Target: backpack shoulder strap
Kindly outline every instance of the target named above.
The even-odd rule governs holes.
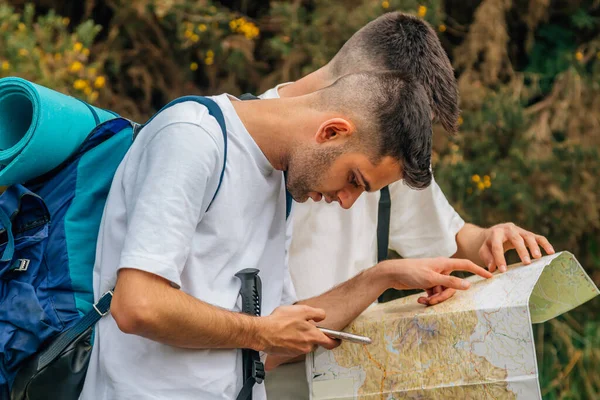
[[[391,214],[391,199],[389,190],[389,186],[386,186],[380,190],[380,198],[378,206],[377,233],[377,261],[380,262],[386,260],[388,255],[390,222]],[[384,303],[386,298],[386,293],[390,293],[395,289],[389,289],[380,295],[377,302]]]
[[[221,186],[225,171],[227,156],[227,130],[224,116],[221,109],[215,101],[206,97],[189,95],[181,97],[174,100],[169,103],[162,108],[148,120],[145,124],[137,126],[134,132],[133,141],[137,136],[137,135],[142,128],[147,125],[159,114],[163,111],[175,105],[185,102],[193,101],[205,106],[208,110],[209,114],[216,119],[221,129],[224,143],[224,152],[223,163],[218,185],[216,190],[207,209],[209,209],[217,195]]]
[[[378,263],[387,259],[389,240],[390,217],[391,211],[391,201],[389,187],[386,186],[380,190],[380,198],[378,206],[377,235],[377,257]]]

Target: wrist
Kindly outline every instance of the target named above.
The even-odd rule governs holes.
[[[380,262],[365,272],[372,274],[370,278],[373,284],[377,289],[380,294],[386,290],[394,287],[398,277],[398,273],[405,260],[396,259],[398,260],[387,260]]]
[[[270,341],[269,336],[270,331],[268,324],[268,317],[251,317],[251,334],[249,335],[250,341],[246,347],[257,351],[263,351],[267,348]]]

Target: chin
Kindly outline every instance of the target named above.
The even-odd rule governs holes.
[[[310,197],[308,195],[304,195],[300,197],[296,197],[292,195],[292,199],[293,198],[295,202],[302,203],[307,202]]]

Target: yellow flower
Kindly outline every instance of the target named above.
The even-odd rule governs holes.
[[[73,47],[73,50],[76,52],[80,52],[83,48],[83,44],[80,42],[76,42]]]
[[[82,79],[78,79],[74,81],[73,86],[76,90],[82,90],[89,86],[88,82]]]
[[[10,69],[10,63],[7,61],[3,61],[2,64],[2,70],[6,71]]]
[[[84,92],[87,96],[91,95],[92,91],[91,87],[87,86],[86,86],[84,90]]]
[[[199,36],[197,34],[193,34],[190,39],[191,39],[191,41],[195,43],[199,41]]]
[[[237,24],[236,20],[233,20],[229,22],[230,29],[233,31],[237,28]]]
[[[206,57],[205,60],[205,64],[208,65],[212,65],[214,61],[215,60],[211,57]]]
[[[20,49],[19,49],[18,53],[20,57],[21,56],[24,57],[28,55],[29,53],[30,52],[26,49],[22,49],[24,48]]]
[[[389,2],[387,1],[382,1],[381,6],[383,6],[381,7],[385,9],[389,8]]]
[[[198,30],[201,32],[205,32],[207,30],[207,26],[204,24],[199,24],[198,26]]]
[[[99,97],[99,93],[97,91],[93,91],[90,96],[90,100],[91,102],[95,102],[98,98]]]
[[[89,56],[90,52],[91,51],[87,48],[84,48],[82,52],[83,55],[87,57]]]
[[[459,116],[458,121],[457,121],[459,126],[463,124],[464,120],[463,120],[462,116]]]
[[[486,188],[492,187],[491,186],[491,181],[487,180],[483,183],[485,187]]]
[[[78,72],[83,68],[83,64],[81,62],[77,61],[74,61],[69,67],[69,71],[73,73],[77,73]]]
[[[442,33],[446,31],[446,29],[447,29],[445,24],[440,24],[438,28],[439,32],[443,32]]]
[[[198,69],[198,63],[194,62],[193,61],[190,65],[190,70],[195,71]]]
[[[92,67],[88,69],[89,74],[93,76],[95,76],[97,72],[97,69],[93,67]]]
[[[481,191],[485,189],[485,184],[482,182],[478,182],[477,184],[477,188]]]
[[[484,175],[483,179],[485,180],[483,181],[490,181],[490,176],[488,175]]]
[[[104,76],[99,76],[95,79],[94,83],[94,87],[97,88],[101,88],[105,86],[106,80]]]
[[[214,52],[212,50],[208,50],[206,53],[206,57],[209,58],[214,58]]]
[[[190,38],[193,36],[193,32],[191,30],[187,29],[186,30],[184,33],[184,36],[189,39]]]
[[[20,31],[24,31],[26,29],[26,25],[23,23],[19,23],[18,26],[18,30]]]
[[[62,58],[62,54],[60,53],[56,53],[54,56],[54,57],[56,61],[60,61]]]
[[[63,18],[62,21],[63,25],[68,26],[70,23],[70,19],[67,17]]]
[[[471,180],[476,183],[481,181],[480,175],[476,174],[472,176]]]
[[[581,51],[577,51],[575,54],[575,57],[577,61],[582,61],[584,56],[582,52]]]
[[[427,11],[427,7],[425,6],[419,6],[418,11],[418,16],[420,17],[424,17],[426,15]]]

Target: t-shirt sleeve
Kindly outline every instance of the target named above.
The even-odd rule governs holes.
[[[215,190],[214,179],[220,175],[222,164],[219,147],[214,137],[199,125],[181,122],[164,126],[146,143],[138,158],[139,165],[126,165],[123,186],[126,202],[127,228],[123,250],[121,254],[119,268],[133,268],[149,272],[165,278],[177,286],[181,286],[180,276],[189,254],[193,235],[205,211],[207,196],[212,199]]]
[[[450,257],[457,252],[456,235],[465,223],[447,200],[437,183],[433,180],[430,186],[423,190],[414,190],[405,185],[402,181],[390,184],[391,204],[392,202],[390,228],[390,248],[394,250],[404,258],[420,258],[441,256]]]

